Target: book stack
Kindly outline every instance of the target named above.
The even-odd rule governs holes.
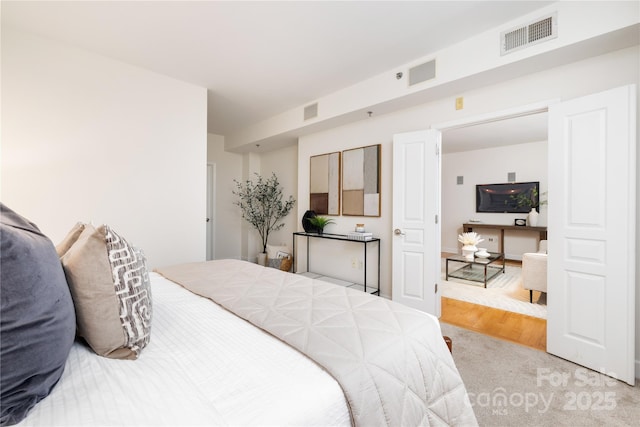
[[[373,236],[372,233],[368,232],[348,232],[347,234],[347,238],[351,240],[365,241],[372,240]]]

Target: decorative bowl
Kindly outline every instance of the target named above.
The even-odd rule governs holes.
[[[490,254],[488,252],[484,251],[479,251],[475,253],[475,256],[481,258],[486,258],[490,256]]]

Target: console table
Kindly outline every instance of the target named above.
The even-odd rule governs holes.
[[[505,230],[520,232],[525,231],[534,232],[538,232],[540,236],[540,240],[547,240],[547,227],[537,226],[536,227],[528,226],[503,225],[497,224],[472,223],[464,223],[463,226],[464,232],[471,232],[475,229],[496,229],[500,230],[500,240],[498,252],[505,253],[504,248],[504,236]]]
[[[293,232],[293,247],[292,251],[294,260],[293,272],[296,273],[297,268],[297,264],[295,261],[297,259],[296,246],[296,241],[297,237],[306,237],[307,257],[307,271],[309,271],[309,263],[310,257],[309,244],[309,240],[314,238],[343,241],[351,242],[357,244],[362,244],[364,253],[363,266],[363,282],[364,292],[366,292],[379,295],[380,289],[380,238],[372,238],[368,240],[357,240],[348,238],[347,235],[338,234],[297,232]],[[376,244],[377,248],[377,289],[370,285],[367,291],[368,282],[367,281],[367,249],[370,244]]]

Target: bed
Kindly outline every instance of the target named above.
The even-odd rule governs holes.
[[[123,278],[138,270],[147,280],[141,312],[151,322],[146,329],[134,321],[127,325],[130,334],[139,327],[139,336],[115,348],[100,349],[89,333],[81,333],[87,322],[69,266],[69,257],[87,232],[84,226],[70,233],[70,241],[56,246],[71,293],[80,337],[72,342],[53,384],[33,402],[18,426],[52,426],[229,425],[240,426],[265,425],[333,425],[477,425],[466,391],[442,336],[437,318],[375,296],[240,260],[224,260],[176,265],[146,272],[144,262],[135,263],[135,270],[125,269]],[[93,235],[109,240],[109,228],[92,231]],[[124,250],[128,257],[137,255],[143,260],[139,252]],[[379,316],[388,310],[394,321]],[[84,307],[95,313],[95,301]],[[3,424],[14,424],[6,417],[3,406]],[[119,258],[108,251],[111,263]],[[133,311],[140,309],[135,303],[127,308]],[[62,340],[56,337],[57,349]]]
[[[113,425],[234,425],[238,426],[265,425],[350,425],[349,411],[339,385],[318,366],[294,350],[212,302],[196,295],[155,273],[150,273],[154,305],[154,315],[151,340],[136,361],[112,359],[98,356],[81,341],[74,342],[61,379],[48,397],[39,403],[19,425],[45,426],[58,425],[96,426]]]

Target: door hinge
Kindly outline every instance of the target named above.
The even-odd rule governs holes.
[[[438,283],[435,283],[435,289],[434,293],[436,293],[437,295],[438,289]]]
[[[439,220],[437,213],[435,216],[435,224],[438,224],[438,220]]]
[[[435,147],[435,154],[438,155],[440,154],[439,145],[440,144],[436,144]]]

